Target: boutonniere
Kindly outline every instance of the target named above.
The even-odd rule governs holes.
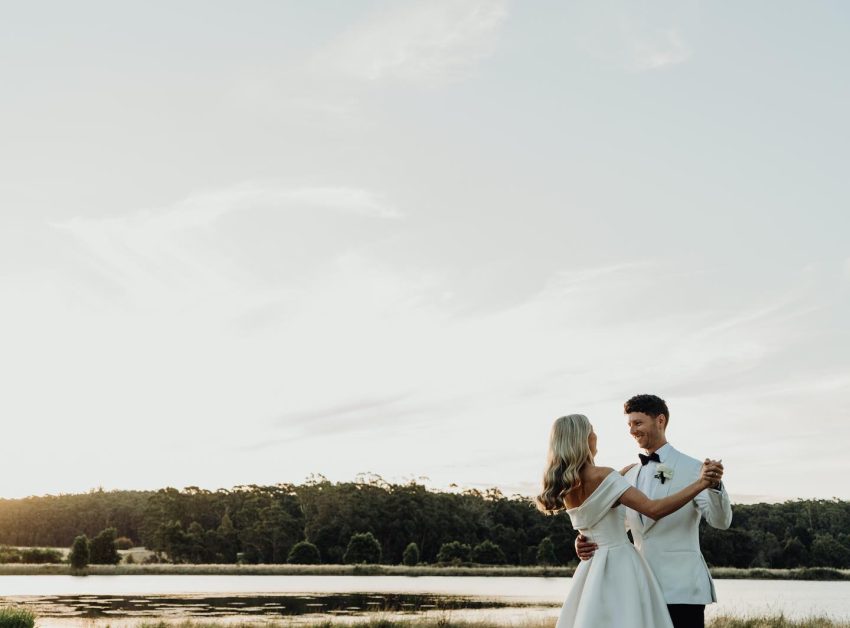
[[[663,464],[659,464],[656,468],[657,470],[656,474],[652,477],[659,480],[663,485],[667,479],[668,480],[672,479],[673,475],[673,469]]]

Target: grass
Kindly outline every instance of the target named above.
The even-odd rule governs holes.
[[[722,616],[707,621],[706,628],[850,628],[850,622],[838,622],[825,618],[812,618],[800,620],[792,620],[779,616],[765,616],[745,618]],[[456,621],[447,616],[442,617],[410,620],[396,620],[376,618],[356,622],[357,628],[506,628],[498,623],[483,621]],[[239,624],[239,628],[339,628],[351,623],[335,622],[324,620],[313,622],[250,622]],[[224,628],[224,623],[184,621],[177,623],[153,622],[140,624],[138,628]],[[534,620],[519,624],[512,624],[510,628],[554,628],[555,618],[543,620]]]
[[[567,577],[573,574],[575,567],[511,566],[439,566],[421,565],[412,567],[399,565],[243,565],[144,564],[94,565],[77,572],[66,564],[12,564],[0,564],[0,575],[337,575],[459,576],[520,577]],[[755,569],[711,568],[713,578],[722,579],[818,580],[850,580],[850,571],[826,568],[778,569]]]
[[[408,620],[399,620],[371,617],[361,621],[351,622],[335,622],[327,620],[315,621],[292,621],[288,622],[272,621],[250,621],[238,624],[238,628],[338,628],[356,623],[357,628],[505,628],[500,624],[490,621],[453,621],[448,613],[441,616]],[[850,628],[850,622],[836,621],[822,617],[815,617],[801,620],[793,620],[780,616],[739,617],[721,616],[707,621],[706,628]],[[0,608],[0,628],[34,628],[36,618],[30,611],[13,607]],[[206,621],[184,620],[177,622],[156,621],[140,623],[138,628],[233,628],[233,624]],[[554,628],[555,617],[541,620],[532,620],[519,624],[512,624],[510,628]]]
[[[728,568],[711,568],[711,575],[717,579],[756,579],[779,580],[850,580],[850,570],[821,567],[809,567],[794,569],[772,569],[756,568],[750,569]]]
[[[765,616],[744,618],[721,616],[707,622],[707,628],[846,628],[850,627],[850,622],[842,621],[836,621],[823,617],[816,617],[799,620],[788,619],[782,616]]]
[[[35,623],[35,615],[30,611],[14,607],[2,607],[0,610],[0,628],[33,628]]]

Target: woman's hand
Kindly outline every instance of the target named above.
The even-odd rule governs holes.
[[[706,459],[703,463],[700,476],[699,481],[705,484],[707,488],[717,486],[721,482],[723,474],[723,466],[721,460],[716,460]]]
[[[620,475],[624,476],[628,471],[635,467],[637,463],[635,463],[628,465],[620,470]]]

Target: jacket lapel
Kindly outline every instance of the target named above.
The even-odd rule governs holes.
[[[673,477],[661,484],[659,480],[653,479],[656,484],[653,493],[652,499],[660,499],[668,496],[671,492],[673,485],[677,481],[676,474],[676,466],[679,460],[679,455],[677,451],[670,446],[662,464],[672,470]],[[643,531],[645,535],[651,527],[655,525],[656,521],[647,517],[643,517]]]

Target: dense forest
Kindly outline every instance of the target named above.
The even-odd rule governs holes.
[[[210,491],[192,487],[154,491],[94,491],[90,493],[0,500],[0,544],[16,546],[69,547],[77,535],[96,536],[103,528],[115,527],[118,535],[157,552],[161,560],[198,563],[371,562],[398,564],[453,562],[527,565],[542,564],[566,564],[576,559],[573,548],[575,534],[566,515],[546,516],[537,511],[529,498],[517,495],[507,497],[497,489],[451,493],[430,490],[418,483],[390,484],[375,476],[361,476],[355,482],[333,483],[318,475],[300,485],[246,486]],[[800,500],[776,504],[735,505],[732,528],[724,532],[703,526],[702,543],[706,560],[713,566],[754,567],[800,567],[809,566],[850,567],[850,501]]]

